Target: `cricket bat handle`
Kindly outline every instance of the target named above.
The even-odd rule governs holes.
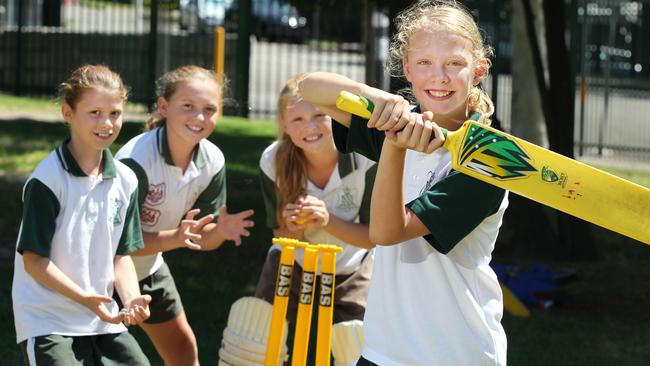
[[[344,90],[342,90],[337,98],[336,103],[337,108],[367,119],[371,117],[374,105],[371,101],[366,98]],[[447,129],[441,128],[444,136],[447,137],[448,133]],[[435,139],[435,135],[431,135],[431,140]]]

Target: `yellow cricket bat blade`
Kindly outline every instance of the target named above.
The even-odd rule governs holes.
[[[490,127],[468,120],[457,131],[448,131],[443,146],[450,151],[452,158],[452,165],[455,170],[485,182],[510,191],[556,209],[650,245],[650,189],[641,186],[584,164]],[[360,102],[365,98],[357,96],[351,98],[342,92],[336,107],[368,119],[373,107],[370,101]],[[363,107],[367,109],[363,115],[356,112]],[[353,103],[357,107],[349,108]]]

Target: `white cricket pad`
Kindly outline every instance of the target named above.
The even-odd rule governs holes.
[[[224,330],[218,357],[229,365],[236,366],[263,365],[266,352],[268,335],[270,328],[273,306],[264,300],[253,297],[244,297],[237,300],[231,307],[226,328]],[[288,324],[285,322],[280,358],[284,360],[288,359],[288,349],[286,344]]]
[[[363,324],[362,320],[352,320],[334,324],[332,328],[332,352],[335,362],[335,366],[340,366],[355,365],[360,357],[364,345]]]

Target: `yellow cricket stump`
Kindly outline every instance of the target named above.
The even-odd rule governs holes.
[[[311,324],[317,265],[319,250],[320,246],[308,244],[305,248],[304,255],[302,279],[299,294],[293,349],[291,366],[299,366],[306,365]]]
[[[342,251],[342,248],[335,245],[320,245],[319,248],[322,255],[321,273],[319,297],[319,310],[317,327],[316,366],[330,366],[330,361],[332,332],[333,310],[335,282],[336,258],[336,253]]]
[[[278,366],[280,363],[281,341],[285,331],[284,326],[290,293],[291,283],[294,261],[296,247],[304,245],[297,240],[285,238],[273,238],[272,241],[282,247],[281,257],[277,275],[274,299],[272,316],[265,358],[265,366]]]

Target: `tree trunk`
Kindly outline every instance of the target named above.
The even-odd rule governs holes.
[[[572,90],[570,57],[565,36],[567,25],[565,19],[565,7],[564,2],[555,0],[544,0],[544,16],[546,28],[546,43],[548,51],[549,85],[547,92],[553,120],[546,120],[551,148],[562,155],[573,158],[574,118],[574,110],[575,90]],[[561,212],[558,216],[558,226],[559,236],[563,245],[563,256],[569,259],[592,259],[598,257],[591,230],[591,224]]]
[[[514,0],[512,5],[512,42],[513,48],[512,67],[512,83],[513,87],[511,111],[512,118],[510,132],[514,135],[541,146],[547,146],[546,133],[541,95],[538,87],[537,74],[530,68],[535,62],[539,62],[539,66],[543,71],[542,58],[536,57],[526,28],[529,20],[532,27],[539,26],[543,27],[543,21],[526,18],[525,13],[532,17],[533,11],[524,12],[524,7],[521,0]],[[512,232],[514,241],[513,246],[513,254],[518,257],[547,258],[553,257],[556,252],[557,238],[542,205],[517,195],[511,193],[509,207],[504,220],[504,229]],[[532,0],[531,6],[541,9],[541,0]],[[543,52],[537,48],[536,53]]]
[[[389,33],[389,39],[393,40],[392,39],[395,33],[395,21],[396,17],[400,12],[406,8],[411,5],[412,1],[404,0],[394,0],[389,2],[388,11],[388,15],[390,20]],[[389,92],[393,93],[397,93],[403,89],[409,87],[409,83],[405,78],[401,77],[397,77],[391,76],[389,83]]]
[[[570,60],[565,38],[566,26],[564,15],[564,3],[552,0],[543,0],[543,9],[545,29],[545,39],[548,52],[546,59],[542,54],[537,35],[540,31],[534,25],[535,13],[540,12],[534,9],[530,0],[522,0],[527,33],[533,56],[533,65],[549,138],[549,143],[552,150],[569,157],[573,157],[573,105],[571,101],[575,96],[571,86]],[[597,256],[590,225],[584,221],[558,211],[557,216],[557,241],[553,249],[556,257],[563,259],[591,259]],[[547,86],[543,63],[543,59],[547,60],[549,81]]]
[[[512,6],[512,43],[513,55],[511,68],[512,72],[512,84],[517,86],[517,91],[512,93],[511,115],[513,116],[510,129],[512,134],[525,140],[544,147],[548,146],[548,141],[546,137],[546,128],[542,108],[542,103],[537,85],[536,76],[531,70],[533,63],[533,57],[528,35],[526,29],[526,20],[524,16],[523,4],[518,0],[514,0]],[[538,16],[533,21],[538,29],[543,29],[543,20]],[[541,10],[541,0],[532,0],[533,6]]]

